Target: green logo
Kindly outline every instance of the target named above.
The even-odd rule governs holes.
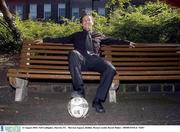
[[[13,126],[9,125],[11,126],[7,125],[9,126],[4,126],[4,132],[20,132],[21,131],[21,127],[19,126]]]
[[[4,131],[4,127],[2,125],[0,129],[1,131],[0,132],[3,132]]]

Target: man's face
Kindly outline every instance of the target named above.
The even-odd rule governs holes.
[[[88,31],[92,29],[93,21],[91,16],[84,16],[82,20],[82,23],[81,23],[84,30]]]

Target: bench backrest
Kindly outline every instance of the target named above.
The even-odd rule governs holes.
[[[120,45],[116,45],[102,46],[101,50],[102,52],[102,56],[113,63],[117,69],[118,71],[125,70],[156,70],[160,69],[163,70],[174,69],[174,67],[178,67],[179,69],[180,63],[180,45],[172,44],[138,44],[137,43],[136,48],[130,48],[127,46]],[[37,44],[27,43],[23,45],[23,47],[21,53],[20,67],[27,68],[37,68],[46,69],[48,66],[48,69],[68,69],[67,64],[68,66],[68,55],[69,51],[73,49],[72,45],[70,44],[66,45],[51,43]]]
[[[177,77],[166,77],[165,79],[180,79],[180,45],[176,44],[137,44],[135,48],[130,48],[126,45],[112,45],[108,46],[102,45],[101,49],[102,53],[102,57],[104,57],[111,62],[116,68],[121,78],[117,79],[126,80],[134,79],[141,80],[147,80],[151,78],[148,75],[152,76],[151,79],[155,80],[154,76],[162,75],[155,79],[161,79],[161,76],[168,76],[166,75],[171,74],[175,76],[177,72]],[[60,44],[49,43],[37,44],[27,43],[23,45],[21,56],[20,64],[20,68],[27,69],[32,69],[55,70],[59,72],[66,72],[63,74],[69,74],[68,69],[68,55],[69,51],[73,49],[73,45],[67,44],[64,45]],[[163,71],[171,71],[165,74],[164,75]],[[99,75],[94,73],[93,73],[93,75]],[[48,71],[49,74],[52,71]],[[91,73],[87,73],[88,76]],[[145,79],[146,73],[147,75]]]
[[[112,62],[112,63],[116,68],[118,72],[118,76],[115,77],[119,80],[180,80],[180,45],[178,44],[138,44],[137,43],[136,48],[128,48],[128,46],[116,46],[118,45],[110,46],[106,46],[102,47],[103,53],[106,57],[106,59]]]
[[[48,69],[61,70],[67,70],[68,68],[68,56],[69,51],[73,49],[72,45],[63,45],[51,43],[35,44],[29,43],[25,43],[22,48],[21,54],[20,67],[21,68],[39,69],[44,69],[44,70]]]

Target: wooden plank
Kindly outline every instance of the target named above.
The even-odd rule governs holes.
[[[51,49],[62,50],[70,50],[75,49],[71,46],[61,45],[56,46],[48,45],[41,44],[43,45],[28,45],[24,46],[25,49],[29,49],[27,48],[34,49],[50,49],[53,50]]]
[[[35,75],[35,74],[39,75],[38,74],[42,75],[46,74],[45,75],[47,74],[52,75],[69,75],[70,73],[69,71],[55,70],[46,70],[30,69],[9,69],[8,73],[9,71],[9,73],[20,74],[31,74]],[[141,76],[139,75],[155,75],[153,76],[160,75],[168,75],[166,76],[173,75],[180,75],[180,71],[118,71],[118,75],[121,76],[128,75],[130,76],[137,75]],[[82,72],[82,75],[100,75],[99,73],[95,72]]]
[[[167,76],[172,75],[179,75],[180,77],[180,71],[119,71],[118,74],[120,76],[127,75],[131,76],[136,75],[140,75],[138,76],[143,75],[151,75],[155,76],[159,75],[163,75]]]
[[[169,67],[165,67],[161,66],[159,67],[116,67],[116,70],[120,72],[121,71],[148,71],[146,70],[153,71],[161,71],[159,70],[166,71],[166,70],[175,71],[180,70],[180,67],[174,67],[176,66],[172,67],[173,66]]]
[[[32,68],[37,69],[45,69],[43,70],[52,69],[60,69],[58,70],[63,69],[65,69],[63,70],[69,69],[67,65],[65,66],[61,65],[63,66],[58,65],[60,66],[56,66],[50,65],[52,66],[40,65],[20,65],[20,68],[25,68],[23,69],[28,68],[34,69]]]
[[[163,53],[157,52],[159,53],[147,52],[111,52],[111,55],[124,56],[178,56],[178,54],[176,53]],[[104,52],[101,54],[106,55],[106,53]]]
[[[27,46],[36,45],[42,46],[40,45],[49,46],[60,46],[60,45],[65,46],[68,47],[66,46],[73,47],[73,44],[69,44],[57,43],[48,43],[46,42],[42,43],[37,43],[39,44],[31,42],[26,43],[27,42],[23,43],[23,46],[25,46],[29,45]]]
[[[33,74],[62,74],[67,75],[65,74],[70,74],[69,70],[46,70],[32,69],[9,69],[8,72],[10,73],[14,73],[19,74],[17,73],[23,74],[27,74],[25,73],[30,74],[32,73]],[[86,72],[82,72],[83,75],[87,75],[85,74],[90,75],[99,75],[99,73],[97,72],[91,72],[93,71],[89,72],[88,71]]]
[[[68,60],[68,57],[66,56],[53,56],[49,55],[51,56],[43,55],[37,55],[35,56],[28,56],[28,58],[33,59],[46,59],[59,60]]]
[[[26,52],[31,53],[45,53],[58,54],[68,54],[69,52],[70,51],[65,51],[51,50],[30,50],[28,51],[24,51],[21,53],[28,53]]]
[[[65,50],[69,51],[73,49],[73,47],[62,46],[62,48],[60,44],[60,46],[49,46],[43,45],[45,46],[26,46],[21,49],[26,50],[61,50],[59,51],[64,50]]]
[[[73,45],[74,44],[70,44],[64,43],[66,44],[60,43],[55,43],[45,42],[40,44],[32,43],[27,45],[45,45],[49,46],[47,45],[52,46],[60,46],[60,45],[64,46],[68,47],[66,46],[72,47]]]
[[[26,63],[30,63],[30,65],[41,64],[50,64],[48,65],[55,64],[68,64],[68,61],[64,61],[60,60],[62,61],[56,60],[58,61],[48,60],[25,60]],[[23,61],[22,62],[23,64]]]
[[[146,80],[147,81],[156,80],[160,81],[161,79],[161,81],[166,80],[174,80],[172,81],[176,80],[180,80],[180,75],[176,76],[151,76],[147,75],[149,76],[116,76],[115,79],[122,81],[139,81],[137,80],[141,81],[145,81]]]
[[[115,79],[117,79],[121,81],[124,80],[132,81],[137,80],[180,80],[180,75],[174,76],[175,75],[165,76],[164,75],[162,76],[163,75],[157,76],[153,76],[147,75],[149,76],[116,76]],[[34,74],[36,75],[32,74],[14,74],[8,73],[8,76],[14,77],[27,78],[42,79],[51,79],[66,80],[70,80],[71,78],[71,76],[69,75],[52,75],[46,74],[40,75]],[[83,79],[88,80],[99,80],[100,78],[100,76],[83,76]]]
[[[68,60],[68,55],[64,54],[66,55],[61,54],[63,55],[56,54],[50,55],[52,54],[42,54],[44,55],[40,54],[33,54],[21,53],[21,54],[20,58],[25,60],[30,59],[49,59],[64,60]]]
[[[135,48],[131,48],[123,47],[125,48],[119,47],[105,47],[101,48],[101,50],[106,51],[114,51],[123,52],[127,51],[132,52],[143,52],[141,51],[145,52],[143,51],[150,52],[172,52],[180,50],[179,48],[165,47],[167,48],[157,47],[159,48],[156,47],[152,48],[154,47],[144,48],[145,47],[140,48],[140,47]]]
[[[176,57],[172,56],[174,57],[150,57],[152,58],[148,57],[135,57],[133,60],[132,57],[122,57],[124,58],[120,57],[115,57],[111,58],[113,57],[110,58],[106,57],[107,60],[116,61],[122,62],[120,61],[127,62],[134,62],[139,61],[137,62],[141,61],[145,62],[158,61],[180,61],[180,57]]]
[[[64,74],[59,75],[55,75],[43,74],[44,75],[40,74],[18,74],[8,73],[8,76],[15,77],[24,78],[39,79],[51,79],[66,80],[70,80],[71,78],[71,76],[69,75],[62,75]],[[99,80],[100,78],[100,76],[96,76],[98,75],[94,76],[87,75],[89,76],[84,75],[84,77],[82,74],[82,78],[86,80]]]
[[[139,47],[149,47],[147,46],[156,47],[180,47],[180,44],[170,43],[136,43],[136,46]]]
[[[120,66],[130,66],[134,67],[137,66],[135,67],[140,66],[179,66],[180,63],[178,62],[113,62],[111,63],[117,67]]]
[[[168,43],[162,43],[164,44],[160,43],[136,43],[135,46],[138,47],[160,47],[164,48],[165,47],[180,47],[180,44]],[[117,44],[109,45],[102,44],[102,46],[106,46],[119,47],[129,47],[129,45],[121,45]]]

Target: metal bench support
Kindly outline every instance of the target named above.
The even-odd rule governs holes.
[[[112,103],[110,102],[116,103],[117,102],[116,97],[116,90],[118,89],[119,85],[119,80],[113,80],[113,81],[110,88],[109,93],[109,102]]]
[[[16,88],[15,97],[15,101],[19,102],[22,101],[27,97],[28,93],[27,87],[28,83],[28,80],[19,78],[9,77],[9,81],[12,87]]]

